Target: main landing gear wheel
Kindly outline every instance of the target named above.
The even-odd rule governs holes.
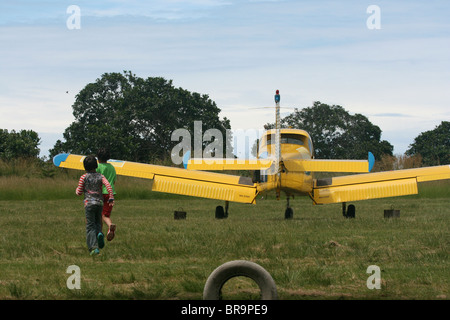
[[[343,216],[346,218],[355,218],[356,209],[354,205],[352,204],[347,207],[349,208],[346,208],[346,204],[344,201],[342,204],[342,208]]]
[[[225,210],[223,206],[217,206],[215,210],[215,218],[218,219],[224,219],[228,217],[228,211],[229,203],[227,200],[225,203]]]
[[[261,300],[278,300],[276,285],[272,277],[264,268],[257,264],[246,260],[235,260],[223,264],[217,268],[211,273],[206,282],[203,293],[203,300],[221,300],[221,290],[224,284],[233,277],[244,276],[249,278],[256,282],[261,291]]]
[[[215,218],[218,219],[224,219],[225,217],[224,210],[223,206],[217,206],[215,210]]]

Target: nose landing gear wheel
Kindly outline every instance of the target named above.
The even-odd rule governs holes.
[[[285,211],[285,219],[292,219],[293,217],[293,210],[290,206],[289,202],[291,197],[287,196],[287,203],[286,207],[287,207]]]

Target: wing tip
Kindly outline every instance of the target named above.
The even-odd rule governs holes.
[[[188,151],[184,154],[183,159],[183,165],[186,170],[187,168],[188,162],[190,158],[190,151]]]
[[[372,170],[375,163],[375,158],[373,154],[374,153],[368,152],[369,169],[369,172],[371,172],[371,170]]]
[[[62,153],[53,157],[53,164],[58,167],[60,166],[61,162],[67,161],[66,160],[69,155],[69,153]]]

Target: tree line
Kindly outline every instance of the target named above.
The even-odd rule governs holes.
[[[40,151],[39,147],[40,141],[39,134],[32,130],[21,130],[18,132],[12,129],[9,133],[7,129],[0,129],[0,159],[4,161],[10,161],[17,158],[38,158]]]
[[[225,138],[227,129],[231,129],[230,122],[225,116],[222,120],[219,116],[221,110],[209,96],[174,87],[172,81],[159,77],[140,78],[128,70],[121,73],[106,73],[94,82],[88,84],[77,94],[72,108],[75,119],[64,132],[64,141],[58,140],[50,152],[50,158],[61,152],[84,154],[95,154],[99,147],[106,147],[110,149],[112,158],[149,163],[170,158],[172,149],[178,142],[171,141],[171,133],[177,129],[183,128],[192,131],[194,121],[202,121],[202,130],[219,129]],[[282,127],[305,129],[313,139],[316,158],[329,159],[366,159],[368,150],[372,152],[379,161],[393,156],[393,147],[387,140],[381,140],[381,129],[370,122],[368,118],[361,114],[352,115],[340,105],[329,105],[316,101],[312,106],[300,109],[281,119]],[[418,134],[404,155],[409,157],[420,156],[422,166],[450,164],[450,122],[443,121],[435,129]],[[0,129],[0,160],[7,161],[18,158],[38,158],[40,139],[37,133],[31,130],[11,131]],[[269,123],[264,126],[268,130],[274,127],[274,123]]]

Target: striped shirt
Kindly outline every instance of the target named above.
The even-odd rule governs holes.
[[[76,192],[77,195],[82,195],[84,192],[84,202],[85,206],[91,204],[103,205],[102,185],[105,186],[108,192],[110,201],[114,200],[114,197],[112,189],[107,179],[100,173],[96,173],[88,172],[80,177],[80,178]]]

